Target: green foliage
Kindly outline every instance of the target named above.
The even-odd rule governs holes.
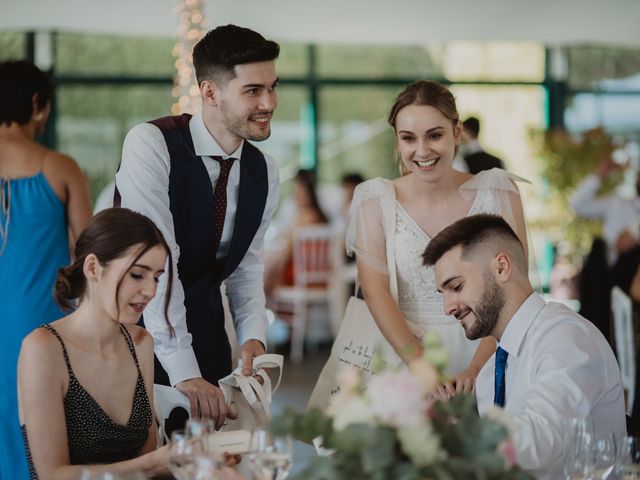
[[[506,479],[525,480],[531,478],[516,467],[506,469],[504,457],[498,453],[499,446],[508,438],[508,430],[499,422],[478,416],[474,397],[461,395],[453,398],[448,402],[436,403],[432,409],[431,420],[435,434],[439,437],[446,455],[428,465],[420,467],[414,464],[404,451],[394,428],[377,422],[351,424],[342,430],[333,430],[331,417],[317,409],[301,414],[289,409],[272,421],[272,431],[278,435],[290,434],[306,443],[317,437],[323,437],[323,447],[334,451],[331,455],[314,458],[306,469],[297,475],[293,480],[422,480],[426,478],[444,480],[499,480]]]
[[[543,230],[553,243],[563,243],[569,247],[568,255],[575,259],[584,257],[590,249],[592,238],[600,233],[601,225],[599,221],[578,219],[570,205],[570,199],[576,187],[588,174],[593,173],[599,161],[612,153],[613,148],[610,136],[600,128],[584,132],[580,137],[572,137],[565,131],[532,132],[532,139],[537,147],[542,177],[546,182],[547,187],[544,200],[546,206],[544,219],[532,222],[531,227]],[[601,194],[610,191],[619,178],[614,178],[603,185]]]

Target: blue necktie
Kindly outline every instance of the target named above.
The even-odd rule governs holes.
[[[505,378],[506,366],[506,361],[509,353],[500,347],[498,347],[495,356],[495,372],[494,395],[494,404],[501,407],[504,407],[505,401],[505,390],[506,382]]]

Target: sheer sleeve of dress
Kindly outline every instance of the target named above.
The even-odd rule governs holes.
[[[530,231],[524,210],[518,215],[514,215],[512,206],[519,196],[520,192],[515,182],[530,184],[528,180],[500,169],[494,169],[480,172],[460,187],[460,192],[462,196],[468,199],[476,198],[471,214],[484,212],[498,214],[502,216],[518,234],[518,225],[516,225],[516,217],[520,217],[524,225],[524,231],[528,247],[529,277],[534,288],[541,292],[541,284]]]
[[[530,183],[526,180],[501,169],[495,168],[490,170],[480,172],[461,186],[459,190],[460,194],[466,199],[471,201],[475,198],[473,213],[487,212],[501,215],[510,225],[514,230],[518,231],[512,207],[512,195],[519,196],[519,190],[515,183],[516,181]]]
[[[379,177],[362,183],[356,187],[350,210],[350,219],[345,236],[347,253],[351,256],[356,255],[359,260],[363,262],[369,267],[383,274],[388,274],[386,254],[386,237],[384,227],[383,206],[385,202],[395,201],[387,195],[388,189],[384,182],[390,182]]]

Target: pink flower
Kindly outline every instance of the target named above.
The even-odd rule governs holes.
[[[425,413],[430,405],[425,396],[428,392],[421,380],[411,373],[405,370],[400,372],[390,373],[382,373],[373,377],[370,383],[366,394],[369,398],[373,415],[380,421],[388,425],[397,427],[404,426],[415,426],[425,421],[426,417]]]
[[[497,452],[504,458],[505,462],[505,470],[510,470],[517,462],[517,453],[514,445],[511,440],[505,440],[499,444],[497,448]]]

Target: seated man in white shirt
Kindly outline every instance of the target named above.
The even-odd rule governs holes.
[[[514,417],[516,428],[514,440],[520,465],[538,478],[562,478],[564,460],[572,441],[569,428],[571,418],[591,419],[597,438],[613,432],[619,442],[626,433],[623,391],[618,365],[608,343],[593,324],[563,305],[545,302],[532,288],[528,278],[524,248],[517,236],[502,218],[496,215],[482,214],[464,218],[446,228],[431,241],[423,255],[424,265],[434,267],[438,289],[444,294],[445,313],[457,317],[470,340],[492,335],[499,343],[498,351],[483,367],[476,380],[476,393],[480,415],[493,404],[501,405]]]

